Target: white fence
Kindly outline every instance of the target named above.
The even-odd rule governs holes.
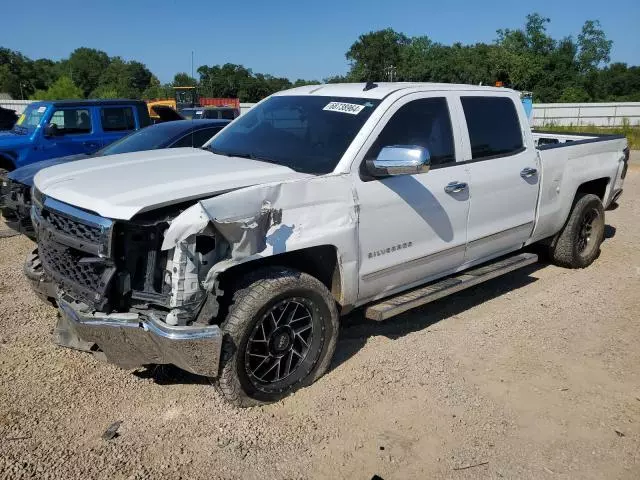
[[[240,103],[240,114],[242,115],[245,113],[255,105],[255,103]]]
[[[533,104],[533,127],[540,127],[551,124],[562,126],[588,126],[611,127],[623,125],[625,121],[632,125],[640,125],[640,102],[623,102],[618,103],[561,103]]]

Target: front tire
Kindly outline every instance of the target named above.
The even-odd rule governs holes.
[[[601,243],[604,239],[605,216],[603,206],[600,198],[592,194],[581,194],[575,202],[566,224],[553,241],[550,250],[550,256],[554,264],[568,268],[584,268],[590,265],[599,255]]]
[[[277,401],[298,389],[312,383],[326,372],[334,352],[338,334],[338,314],[334,299],[324,284],[312,276],[292,269],[272,267],[257,271],[244,281],[244,285],[236,290],[226,318],[221,327],[224,336],[221,359],[221,371],[218,381],[219,388],[226,400],[238,406],[247,407]]]

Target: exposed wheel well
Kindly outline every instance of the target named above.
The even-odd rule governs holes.
[[[580,185],[577,190],[576,194],[576,198],[581,194],[593,194],[597,196],[604,202],[604,198],[607,186],[610,180],[608,177],[604,177],[586,182]]]
[[[235,279],[239,278],[251,271],[267,266],[282,266],[292,268],[308,274],[320,280],[329,290],[338,304],[342,304],[342,282],[340,269],[338,265],[338,256],[336,247],[332,245],[322,245],[304,249],[288,252],[240,264],[227,270],[220,275],[220,281],[223,291],[226,285],[233,284]]]

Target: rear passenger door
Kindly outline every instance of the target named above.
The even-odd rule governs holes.
[[[467,231],[468,241],[464,263],[475,262],[520,248],[529,237],[533,229],[538,193],[539,178],[537,153],[525,130],[530,126],[510,95],[487,96],[468,94],[460,97],[468,134],[467,156],[466,163],[469,169],[471,198]]]
[[[133,106],[104,106],[99,108],[100,112],[100,122],[102,131],[101,138],[101,147],[106,146],[130,133],[136,129],[136,123]]]

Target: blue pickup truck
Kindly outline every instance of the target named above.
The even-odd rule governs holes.
[[[91,154],[137,129],[150,125],[151,121],[145,101],[127,100],[66,100],[35,102],[30,104],[16,122],[12,130],[0,132],[0,174],[31,163],[52,158],[84,153]]]

